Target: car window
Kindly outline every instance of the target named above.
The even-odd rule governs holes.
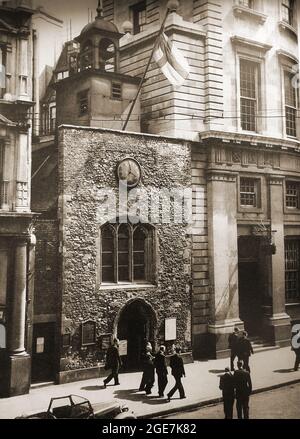
[[[70,418],[74,419],[83,418],[83,419],[87,418],[93,414],[93,411],[90,406],[88,402],[85,402],[80,404],[74,405],[71,409]]]
[[[51,404],[50,409],[49,411],[57,418],[68,418],[70,417],[71,409],[71,402],[69,397],[65,397],[67,398],[61,398],[52,400]]]

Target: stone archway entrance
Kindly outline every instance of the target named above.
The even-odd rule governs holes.
[[[119,340],[127,340],[127,357],[123,357],[123,364],[125,369],[130,370],[139,370],[141,367],[141,359],[143,351],[147,342],[150,341],[154,347],[155,340],[156,320],[155,314],[151,306],[141,299],[136,299],[125,306],[121,312],[118,322],[117,329],[117,336]]]

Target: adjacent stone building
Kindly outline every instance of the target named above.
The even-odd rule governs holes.
[[[0,25],[0,329],[1,334],[0,353],[0,396],[11,396],[29,392],[31,368],[30,354],[31,344],[30,326],[32,316],[31,305],[33,291],[34,249],[35,240],[31,230],[32,214],[30,208],[31,178],[31,144],[30,111],[33,105],[32,98],[32,33],[31,20],[33,12],[29,1],[0,4]]]

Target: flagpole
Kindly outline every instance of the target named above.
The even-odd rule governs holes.
[[[165,26],[166,21],[170,12],[170,9],[168,5],[166,14],[156,39],[153,47],[146,67],[142,78],[140,82],[138,90],[134,100],[133,101],[128,114],[126,120],[122,129],[122,131],[125,131],[135,105],[137,101],[139,95],[141,91],[141,89],[147,74],[156,48],[156,44],[161,35],[163,34]]]

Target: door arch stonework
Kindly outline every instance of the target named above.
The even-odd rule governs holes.
[[[152,306],[143,299],[137,298],[127,302],[117,314],[114,324],[114,335],[121,340],[127,340],[127,357],[122,361],[126,369],[139,369],[141,365],[141,357],[145,347],[146,343],[150,341],[154,350],[156,349],[157,319],[156,314]]]

